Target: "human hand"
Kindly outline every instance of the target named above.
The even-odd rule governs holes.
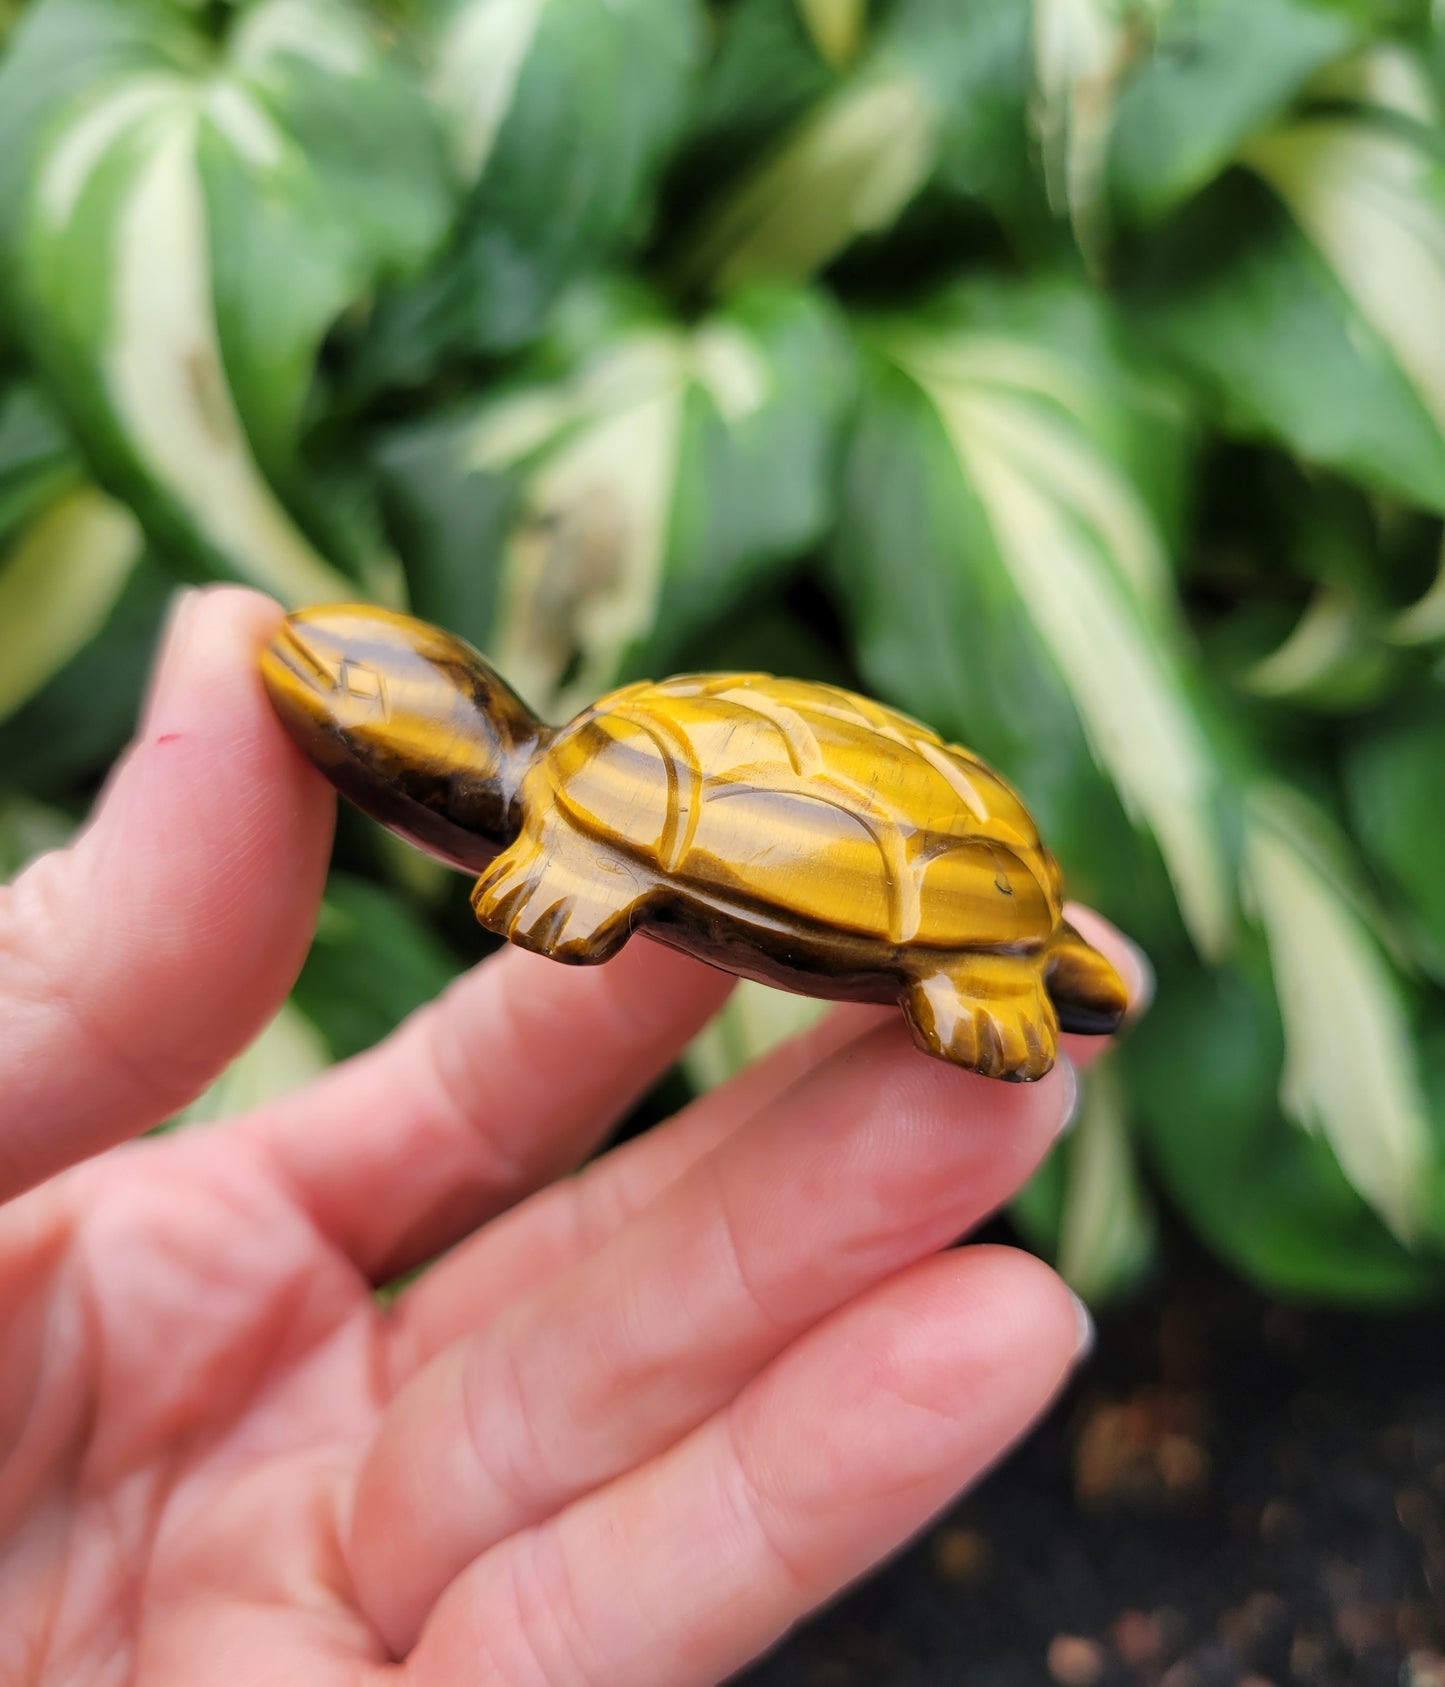
[[[1004,1248],[940,1251],[1020,1185],[1071,1112],[1075,1080],[1067,1062],[1035,1086],[1006,1086],[917,1055],[897,1014],[848,1007],[668,1122],[564,1179],[722,1001],[729,979],[645,941],[603,969],[568,969],[510,949],[477,968],[380,1046],[254,1115],[119,1147],[195,1095],[276,1010],[305,954],[329,856],[332,795],[288,742],[259,688],[255,660],[279,613],[263,598],[226,588],[187,597],[174,623],[141,732],[83,837],[0,892],[0,1586],[0,1682],[454,1687],[717,1682],[922,1525],[1039,1414],[1081,1346],[1076,1304],[1046,1265]],[[371,1289],[450,1247],[385,1310]],[[1088,928],[1138,989],[1140,963],[1097,919]],[[1064,1039],[1076,1066],[1099,1052],[1096,1039]]]

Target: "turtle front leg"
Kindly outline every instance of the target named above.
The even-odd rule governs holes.
[[[523,948],[569,964],[598,964],[617,954],[637,924],[646,895],[638,872],[613,852],[577,837],[566,825],[544,821],[538,828],[527,827],[513,845],[500,854],[478,881],[470,900],[480,923]]]
[[[904,1012],[920,1048],[985,1075],[1015,1081],[1035,1081],[1051,1070],[1057,1055],[1058,1022],[1055,1008],[1045,988],[1039,957],[967,953],[952,956],[937,970],[917,978],[903,999]]]

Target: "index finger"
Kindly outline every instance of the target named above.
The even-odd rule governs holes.
[[[333,807],[330,792],[292,746],[261,689],[255,660],[282,613],[268,598],[233,587],[187,594],[177,606],[142,725],[86,829],[70,848],[42,858],[0,893],[0,1201],[164,1119],[200,1091],[266,1022],[298,972],[313,926],[329,853]]]

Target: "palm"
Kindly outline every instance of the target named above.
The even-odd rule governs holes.
[[[340,1530],[387,1392],[385,1323],[366,1284],[259,1165],[244,1163],[213,1138],[148,1144],[18,1204],[24,1245],[8,1248],[0,1302],[10,1310],[0,1358],[0,1420],[33,1426],[13,1449],[0,1484],[24,1522],[9,1536],[0,1588],[0,1633],[39,1669],[20,1670],[20,1679],[199,1683],[229,1679],[221,1660],[234,1655],[236,1680],[356,1681],[359,1665],[386,1652],[348,1593]],[[37,1328],[75,1332],[38,1376],[27,1352]]]
[[[562,969],[512,950],[477,970],[383,1045],[256,1115],[95,1155],[177,1106],[274,1008],[299,960],[325,871],[329,799],[279,734],[252,676],[274,609],[228,592],[201,600],[168,658],[144,738],[85,839],[0,898],[0,1196],[30,1187],[0,1213],[0,1680],[204,1684],[369,1681],[401,1671],[410,1685],[716,1681],[904,1537],[995,1455],[1047,1400],[1077,1349],[1074,1307],[1043,1266],[999,1249],[938,1250],[1008,1196],[1035,1163],[1069,1107],[1069,1069],[1029,1087],[999,1086],[917,1056],[895,1016],[847,1009],[669,1122],[559,1183],[722,999],[721,977],[640,941],[603,969]],[[372,1286],[445,1251],[384,1313]]]

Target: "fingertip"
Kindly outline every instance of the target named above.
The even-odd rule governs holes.
[[[328,788],[290,747],[261,687],[255,657],[282,611],[260,594],[230,586],[183,592],[173,607],[136,738],[118,764],[87,827],[69,850],[48,859],[8,903],[6,936],[11,954],[40,956],[45,982],[34,1010],[17,1017],[0,1043],[0,1068],[25,1075],[18,1087],[36,1131],[16,1148],[17,1175],[31,1181],[159,1121],[199,1091],[275,1012],[305,957],[329,857],[333,805]]]
[[[919,1339],[926,1343],[952,1322],[971,1357],[975,1376],[1004,1370],[1021,1383],[1025,1370],[1033,1375],[1023,1393],[1033,1392],[1038,1406],[1047,1403],[1064,1378],[1086,1354],[1092,1342],[1092,1321],[1085,1307],[1052,1266],[1033,1253],[1002,1243],[979,1243],[944,1254],[932,1266],[918,1267],[920,1283],[928,1285],[928,1316],[919,1315]],[[961,1323],[960,1308],[967,1308]]]
[[[940,1121],[954,1129],[971,1129],[1031,1166],[1066,1125],[1075,1108],[1078,1084],[1072,1061],[1061,1056],[1046,1075],[1030,1083],[1008,1083],[919,1050],[902,1019],[894,1019],[850,1043],[835,1056],[852,1083],[874,1085],[898,1120],[919,1129],[936,1129]]]
[[[158,644],[140,720],[139,738],[164,733],[174,712],[186,709],[194,690],[198,671],[204,676],[215,664],[257,653],[284,614],[279,604],[258,592],[232,585],[184,586],[173,595]]]

